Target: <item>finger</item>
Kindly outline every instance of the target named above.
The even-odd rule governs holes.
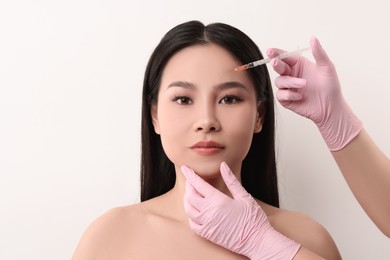
[[[291,71],[291,69],[289,65],[280,59],[276,58],[273,58],[270,63],[273,68],[275,71],[276,72],[281,75],[290,75]]]
[[[186,190],[184,195],[184,199],[187,203],[189,205],[195,209],[199,212],[203,210],[203,208],[206,203],[204,202],[202,202],[205,198],[200,194],[195,189],[187,180],[186,183]]]
[[[323,48],[322,47],[319,41],[316,37],[313,36],[310,41],[310,44],[312,49],[312,53],[315,60],[318,65],[327,65],[331,64],[331,62],[327,54]]]
[[[182,165],[181,170],[186,179],[195,189],[198,193],[205,197],[207,197],[211,195],[215,192],[215,188],[205,181],[200,177],[191,169],[189,167]]]
[[[196,208],[193,207],[186,197],[184,197],[184,202],[183,200],[184,206],[184,208],[185,212],[189,218],[193,218],[198,216],[199,212]]]
[[[241,184],[225,162],[221,162],[220,169],[222,177],[229,190],[235,199],[240,198],[241,198],[248,195],[247,191],[243,188]]]
[[[286,52],[286,51],[281,49],[275,48],[270,48],[266,50],[266,53],[269,58],[274,58],[280,54]]]
[[[303,95],[293,90],[287,89],[279,89],[275,94],[278,101],[284,106],[289,103],[295,101],[298,101],[303,99]],[[287,101],[288,103],[286,103]]]
[[[204,212],[207,212],[207,209],[204,208],[207,207],[209,203],[206,203],[202,200],[206,200],[204,198],[200,198],[196,191],[192,186],[192,185],[187,182],[186,189],[186,191],[184,197],[184,205],[185,211],[189,219],[193,221],[194,223],[201,224],[204,222]]]
[[[305,87],[307,82],[306,79],[287,76],[280,76],[275,79],[275,85],[280,89],[287,89],[285,88],[292,89],[300,89]]]
[[[267,50],[267,56],[271,58],[275,58],[279,55],[283,53],[288,52],[286,51],[281,49],[275,48],[271,48]],[[292,55],[292,56],[284,58],[283,60],[287,65],[291,67],[295,65],[298,61],[299,59],[299,55]]]

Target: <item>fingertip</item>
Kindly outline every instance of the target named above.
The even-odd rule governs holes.
[[[229,167],[225,161],[223,161],[220,166],[221,175],[222,174],[228,173],[230,172],[230,168]]]
[[[234,182],[235,176],[226,162],[224,162],[226,161],[222,162],[220,168],[221,174],[225,183],[229,185]]]
[[[186,189],[192,193],[200,194],[203,198],[209,196],[214,193],[215,189],[214,187],[203,179],[192,169],[184,165],[184,166],[181,167],[181,170],[186,178]]]
[[[331,62],[326,52],[323,48],[319,40],[314,36],[312,36],[310,42],[311,47],[312,49],[312,53],[318,65],[328,65],[330,61]]]
[[[181,171],[185,178],[187,182],[188,183],[192,185],[192,186],[196,185],[198,178],[196,177],[198,177],[192,169],[185,165],[181,166]]]
[[[182,173],[184,174],[187,179],[193,177],[194,177],[195,173],[194,170],[189,167],[185,165],[182,165],[181,168]]]
[[[314,36],[312,36],[311,35],[310,40],[309,42],[311,47],[313,47],[316,43],[317,41],[318,43],[318,39]]]
[[[234,199],[238,198],[242,198],[247,193],[243,187],[242,186],[240,182],[230,168],[226,162],[222,162],[221,165],[221,171],[222,177],[230,192]]]
[[[287,59],[291,59],[295,57],[290,57],[282,60],[278,58],[273,58],[270,62],[271,66],[273,67],[274,71],[280,75],[289,75],[291,72],[290,64],[289,66],[286,62]]]
[[[313,36],[312,35],[310,41],[310,45],[312,49],[313,50],[317,50],[324,51],[320,43],[320,42],[317,37]]]
[[[270,48],[266,50],[266,53],[268,57],[273,57],[274,55],[273,50],[274,49]]]
[[[225,161],[224,161],[222,162],[221,162],[220,166],[222,167],[226,167],[227,165]]]

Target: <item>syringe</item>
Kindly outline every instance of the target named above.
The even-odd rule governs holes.
[[[303,52],[311,49],[311,47],[307,47],[305,48],[304,48],[296,50],[289,52],[282,53],[272,58],[267,58],[252,62],[249,63],[235,68],[235,71],[241,71],[256,67],[257,66],[265,64],[269,62],[274,58],[284,59],[285,58],[302,53]]]

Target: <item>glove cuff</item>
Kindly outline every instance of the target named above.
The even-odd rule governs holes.
[[[294,258],[301,246],[301,245],[290,239],[285,236],[274,229],[272,228],[266,231],[266,234],[263,234],[262,239],[257,241],[251,253],[247,255],[251,260],[261,260],[268,259],[266,260],[277,259],[287,259],[289,260]]]
[[[359,133],[363,127],[363,123],[359,120],[346,103],[344,103],[342,107],[338,110],[333,110],[331,115],[327,115],[332,119],[325,125],[321,126],[317,125],[330,151],[337,151],[342,149],[354,139]]]

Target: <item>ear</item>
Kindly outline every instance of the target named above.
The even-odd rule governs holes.
[[[265,108],[263,103],[259,101],[258,106],[255,124],[254,127],[254,133],[257,133],[261,132],[264,120],[265,112]]]
[[[151,106],[151,115],[152,121],[156,134],[160,134],[160,130],[158,118],[157,113],[157,106],[158,105],[154,104],[152,105]]]

